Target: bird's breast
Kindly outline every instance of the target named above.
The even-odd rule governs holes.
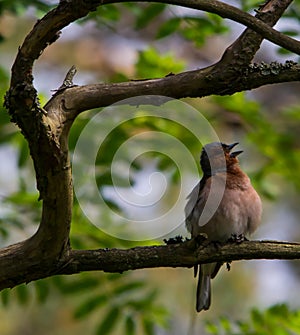
[[[200,203],[196,204],[191,221],[193,236],[203,233],[208,235],[209,240],[218,241],[226,241],[234,234],[246,234],[254,232],[260,222],[261,214],[261,202],[259,197],[251,184],[246,188],[230,188],[226,187],[221,201],[218,207],[216,208],[214,213],[208,222],[200,225],[202,212],[204,206]]]

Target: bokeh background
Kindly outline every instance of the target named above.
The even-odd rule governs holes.
[[[278,314],[286,319],[299,314],[300,302],[299,261],[259,261],[234,262],[229,273],[224,266],[213,283],[213,298],[211,310],[197,315],[194,308],[196,283],[192,269],[161,269],[141,270],[123,274],[86,273],[69,277],[55,277],[1,292],[0,321],[1,335],[34,334],[138,334],[232,334],[239,329],[234,320],[249,322],[251,327],[262,326],[261,334],[275,333],[273,329],[284,331],[284,320],[278,321],[276,328],[264,326],[271,320],[279,320]],[[123,4],[101,8],[88,17],[65,28],[59,40],[45,50],[34,68],[34,78],[41,102],[45,104],[62,82],[69,68],[75,63],[78,71],[73,83],[78,85],[158,77],[186,70],[208,66],[219,60],[223,52],[242,31],[243,27],[215,16],[173,6],[146,4]],[[240,157],[242,167],[250,176],[263,201],[264,214],[261,226],[252,238],[273,240],[296,241],[300,239],[299,207],[300,181],[300,116],[299,83],[284,83],[224,97],[215,96],[199,99],[183,99],[208,120],[222,141],[230,143],[238,141],[244,152]],[[96,161],[96,182],[109,207],[90,202],[93,209],[100,212],[107,228],[113,225],[111,211],[143,217],[143,211],[129,207],[114,195],[114,187],[144,195],[153,193],[154,202],[161,183],[150,176],[160,173],[167,183],[166,194],[156,207],[146,209],[158,215],[176,203],[176,197],[182,187],[186,193],[198,182],[201,172],[179,171],[164,151],[141,154],[134,162],[123,157],[120,163],[130,167],[130,186],[122,170],[115,172],[117,183],[113,185],[110,167],[116,149],[134,135],[156,130],[167,133],[182,141],[197,163],[202,146],[188,131],[179,125],[163,119],[138,118],[130,121],[115,129],[101,145]],[[16,127],[11,124],[4,108],[0,106],[0,247],[29,237],[37,228],[40,212],[33,168],[26,143]],[[55,1],[1,1],[0,6],[0,91],[2,98],[9,85],[9,73],[19,46],[38,18],[55,5]],[[71,241],[73,248],[132,247],[138,245],[163,244],[163,239],[177,235],[189,237],[183,224],[174,231],[155,240],[131,241],[129,232],[128,239],[120,240],[98,229],[88,220],[75,199]],[[298,61],[298,57],[265,41],[254,62],[266,62],[291,60]],[[295,36],[299,30],[299,0],[276,28]],[[70,135],[70,149],[72,154],[83,128],[100,109],[83,113],[76,121]],[[254,7],[254,1],[232,1],[232,4],[246,10]],[[188,177],[188,182],[182,185],[180,173]]]

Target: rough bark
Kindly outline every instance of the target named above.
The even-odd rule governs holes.
[[[270,64],[256,64],[248,66],[241,70],[240,67],[235,66],[236,72],[224,70],[220,76],[222,66],[223,69],[223,63],[217,63],[214,67],[186,72],[157,79],[153,79],[110,84],[95,84],[73,87],[66,90],[60,95],[53,98],[63,102],[65,109],[72,113],[76,114],[89,109],[108,106],[123,99],[143,95],[160,95],[178,99],[188,97],[202,97],[212,95],[230,95],[237,92],[257,88],[269,84],[298,81],[300,80],[300,65],[293,62],[289,62],[281,64],[275,62]]]
[[[270,259],[291,260],[300,259],[300,243],[295,243],[271,241],[246,241],[238,244],[234,243],[227,243],[223,245],[208,244],[204,242],[203,245],[198,246],[195,240],[191,240],[183,243],[160,246],[138,247],[127,249],[108,249],[86,250],[70,250],[66,253],[55,263],[49,264],[47,261],[30,265],[32,266],[22,273],[18,269],[19,265],[15,263],[11,250],[9,252],[12,264],[16,273],[12,280],[7,276],[4,278],[0,277],[0,290],[9,287],[13,287],[18,284],[60,274],[66,275],[70,275],[86,271],[101,271],[115,273],[121,273],[125,271],[149,268],[168,267],[185,267],[189,268],[199,263],[222,262],[229,262],[239,260],[262,259]],[[0,251],[0,257],[5,257],[5,249]],[[23,262],[28,263],[27,257],[23,255]]]
[[[248,241],[238,244],[227,243],[222,246],[213,244],[206,245],[196,248],[195,241],[193,240],[180,244],[161,246],[140,247],[124,250],[117,249],[105,250],[71,250],[65,266],[60,269],[59,273],[66,274],[70,274],[83,271],[100,270],[107,272],[120,272],[137,269],[163,267],[192,267],[196,264],[200,263],[223,262],[229,262],[237,260],[264,259],[299,259],[300,253],[300,243],[295,243],[268,241]]]

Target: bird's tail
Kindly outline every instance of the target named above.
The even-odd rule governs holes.
[[[196,305],[196,309],[198,313],[202,310],[208,310],[210,306],[211,300],[211,275],[203,272],[203,267],[205,267],[205,265],[199,265],[199,273],[197,289]]]

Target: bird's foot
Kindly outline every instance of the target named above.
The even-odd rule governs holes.
[[[208,238],[207,234],[202,233],[198,235],[195,238],[195,239],[197,246],[202,246],[206,241],[206,243],[208,242]]]
[[[175,244],[179,244],[184,242],[183,237],[179,235],[177,235],[177,236],[169,238],[170,239],[163,239],[164,242],[168,245]]]
[[[208,237],[206,234],[200,234],[196,236],[189,239],[186,238],[186,247],[191,250],[195,250],[194,251],[201,247],[205,247],[209,244]]]
[[[244,234],[232,234],[228,241],[229,242],[233,243],[237,243],[239,244],[245,241],[249,241],[248,240],[245,236]]]

